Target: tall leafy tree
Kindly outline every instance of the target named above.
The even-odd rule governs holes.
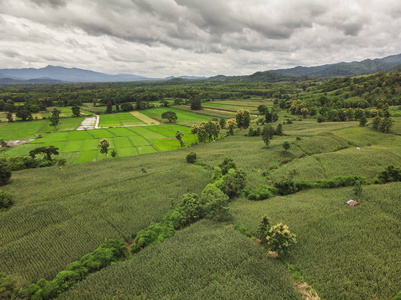
[[[108,151],[108,149],[110,145],[108,140],[104,138],[105,139],[102,139],[98,145],[98,146],[100,149],[100,153],[105,154],[107,159]]]

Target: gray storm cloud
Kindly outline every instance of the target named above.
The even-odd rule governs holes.
[[[300,65],[314,65],[344,61],[349,61],[401,53],[401,44],[398,31],[401,21],[401,11],[397,1],[386,0],[354,1],[326,0],[150,0],[1,0],[0,5],[0,63],[2,67],[42,67],[46,64],[79,67],[112,73],[127,72],[150,76],[189,75],[248,74],[258,71]]]

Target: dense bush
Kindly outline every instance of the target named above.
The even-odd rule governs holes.
[[[4,158],[1,158],[0,161],[0,185],[7,184],[10,180],[11,176],[11,172],[7,162]]]
[[[10,275],[6,276],[5,274],[1,273],[0,274],[0,299],[24,299],[28,298],[29,294],[28,290],[27,289],[27,283],[23,280],[20,278]]]
[[[286,195],[291,194],[298,192],[298,188],[296,187],[294,182],[290,179],[282,179],[281,181],[274,183],[274,187],[278,189],[278,193],[282,195]]]
[[[227,174],[230,169],[236,169],[236,165],[232,158],[227,157],[226,156],[221,164],[219,164],[219,168],[221,169],[223,175]]]
[[[260,136],[261,134],[261,130],[260,128],[254,129],[251,127],[250,127],[247,135],[250,136]]]
[[[0,190],[0,211],[4,209],[6,209],[10,207],[13,203],[12,202],[13,196],[9,192],[2,190]]]
[[[245,188],[244,190],[246,197],[250,200],[264,200],[273,197],[278,193],[278,189],[274,187],[266,185],[260,185],[258,189],[256,190],[255,190],[251,188]]]
[[[29,288],[29,292],[32,296],[31,299],[50,299],[55,297],[66,290],[72,285],[84,278],[90,273],[94,272],[114,262],[124,260],[128,255],[125,243],[117,240],[106,240],[105,243],[92,252],[84,256],[78,261],[72,263],[67,266],[66,270],[59,272],[52,281],[48,281],[42,278],[36,284],[32,284]]]
[[[397,168],[392,165],[389,165],[381,172],[376,176],[375,182],[378,183],[383,183],[397,181],[401,181],[401,168]]]
[[[230,216],[229,208],[228,205],[229,201],[229,197],[213,184],[208,184],[201,194],[201,200],[204,204],[203,209],[205,216],[216,221],[226,221]]]
[[[17,157],[19,156],[16,157],[12,157],[7,159],[7,163],[11,171],[17,171],[21,170],[34,168],[47,167],[55,165],[58,162],[55,160],[46,160],[23,156]]]
[[[194,163],[196,160],[196,153],[192,152],[190,152],[186,157],[186,161],[189,163]]]
[[[229,198],[233,198],[235,196],[239,196],[246,185],[246,174],[243,170],[229,169],[228,173],[224,175],[220,178],[215,181],[215,185],[225,193]]]
[[[121,106],[121,110],[123,110],[125,112],[133,111],[134,109],[131,103],[125,102],[127,103],[123,103]]]

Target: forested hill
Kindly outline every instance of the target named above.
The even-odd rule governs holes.
[[[378,59],[369,59],[359,62],[344,63],[330,64],[312,67],[303,67],[299,66],[294,68],[286,69],[282,69],[266,71],[268,73],[274,73],[286,76],[295,76],[297,77],[304,76],[316,78],[323,77],[352,76],[368,74],[384,71],[396,70],[401,67],[401,54],[400,54]]]

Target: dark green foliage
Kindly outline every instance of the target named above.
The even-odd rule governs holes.
[[[272,139],[274,135],[274,131],[273,127],[269,124],[263,127],[262,134],[262,138],[265,143],[266,147],[269,145],[271,139]]]
[[[268,232],[271,227],[271,223],[270,220],[267,215],[265,215],[261,218],[261,222],[259,224],[257,231],[257,237],[261,240],[262,244],[265,244],[267,242],[266,237]]]
[[[78,106],[73,106],[71,109],[74,117],[79,117],[81,115],[80,112],[80,107]]]
[[[393,300],[401,300],[401,291],[397,293],[392,299]]]
[[[13,122],[14,121],[13,116],[14,115],[10,112],[8,112],[6,116],[6,117],[8,121],[9,122]]]
[[[105,113],[108,114],[112,113],[112,102],[109,101],[107,104],[107,107]]]
[[[265,114],[269,111],[268,109],[265,105],[259,105],[257,109],[258,109],[260,115],[267,115]]]
[[[115,262],[124,260],[128,255],[125,243],[117,240],[106,240],[105,243],[92,252],[84,256],[78,261],[69,264],[64,271],[59,272],[51,282],[41,278],[36,284],[32,284],[29,288],[30,293],[33,295],[31,299],[51,299],[62,293],[70,287],[87,276],[88,274],[99,270]]]
[[[362,184],[367,183],[367,179],[363,177],[359,176],[337,176],[330,179],[326,179],[318,180],[314,182],[307,181],[303,181],[295,182],[295,188],[300,191],[309,189],[314,188],[333,188],[353,186],[357,184],[358,181],[362,186]]]
[[[7,163],[10,170],[11,171],[17,171],[26,169],[37,168],[53,166],[56,162],[55,160],[50,160],[52,161],[35,158],[23,156],[14,156],[16,157],[11,157],[7,159]],[[57,163],[58,165],[58,160]]]
[[[175,232],[172,223],[165,223],[159,224],[151,224],[147,230],[142,230],[138,232],[135,239],[135,243],[131,250],[132,253],[136,253],[147,246],[163,241],[167,237],[174,235]]]
[[[67,162],[66,159],[58,159],[57,161],[57,165],[60,166],[64,166],[66,163]]]
[[[393,126],[394,122],[391,118],[387,117],[386,117],[381,120],[381,122],[379,128],[378,127],[379,131],[380,131],[384,133],[388,133]]]
[[[274,183],[274,187],[278,189],[278,193],[282,195],[286,195],[295,193],[299,190],[298,189],[295,185],[295,183],[291,180],[293,179],[282,179],[281,181]]]
[[[200,97],[199,96],[195,96],[190,99],[190,104],[191,110],[201,110],[202,108],[202,102]]]
[[[201,202],[204,203],[203,209],[205,216],[216,221],[225,221],[229,219],[231,215],[229,211],[228,203],[229,201],[229,197],[213,184],[208,184],[202,192],[201,195]]]
[[[114,148],[111,152],[112,159],[113,157],[114,159],[117,155],[117,152]]]
[[[359,126],[364,127],[366,125],[367,121],[366,115],[364,113],[360,119],[360,121]]]
[[[318,123],[321,123],[325,121],[325,117],[321,115],[318,115],[317,120]]]
[[[219,179],[215,180],[215,185],[225,193],[230,198],[232,198],[236,196],[239,196],[246,185],[246,174],[243,170],[229,169],[229,171]]]
[[[11,172],[7,162],[5,159],[1,158],[0,159],[0,185],[2,185],[7,184],[10,180],[11,176]]]
[[[133,111],[134,109],[131,103],[127,102],[125,104],[124,102],[121,106],[121,109],[125,112]]]
[[[238,127],[241,128],[248,128],[250,123],[250,114],[248,110],[239,109],[236,113],[236,122]]]
[[[261,130],[260,128],[254,129],[251,127],[250,127],[248,132],[248,136],[260,136],[261,134]]]
[[[32,114],[31,112],[25,109],[24,110],[20,110],[16,113],[16,117],[19,118],[20,118],[24,121],[31,120],[33,119]]]
[[[39,147],[29,152],[29,156],[32,158],[35,158],[37,154],[42,154],[44,155],[43,159],[46,160],[50,161],[52,160],[51,155],[57,155],[59,154],[58,150],[60,149],[54,146],[50,145],[49,146],[41,147]]]
[[[12,206],[13,202],[13,198],[12,194],[6,191],[2,190],[0,190],[0,211],[3,209],[7,209]]]
[[[186,161],[189,163],[194,163],[196,160],[196,153],[192,152],[190,152],[186,157]]]
[[[288,151],[290,149],[291,145],[288,141],[285,141],[282,146],[283,146],[284,151]]]
[[[373,121],[372,125],[373,129],[378,130],[379,130],[379,129],[381,122],[381,118],[380,116],[376,116]]]
[[[277,135],[282,136],[283,134],[283,127],[281,123],[280,124],[279,123],[274,131],[274,135]]]
[[[185,134],[179,131],[177,131],[176,134],[176,136],[175,136],[178,141],[179,141],[181,149],[184,145],[184,141],[183,143],[182,136]]]
[[[171,111],[166,111],[168,112],[165,112],[160,116],[164,119],[168,119],[169,123],[175,122],[178,118],[175,112]]]
[[[394,167],[393,165],[389,165],[381,172],[376,176],[375,182],[380,183],[384,183],[396,181],[401,181],[401,168]]]
[[[224,129],[226,125],[226,119],[225,118],[221,118],[219,121],[220,128]]]
[[[227,174],[230,169],[236,169],[236,165],[232,158],[230,158],[226,156],[223,161],[223,162],[219,164],[219,168],[221,169],[223,175]]]
[[[258,201],[267,199],[273,197],[278,193],[278,189],[277,188],[266,185],[260,185],[258,189],[256,190],[253,189],[248,187],[244,189],[245,194],[248,199],[250,200],[254,200]]]
[[[253,238],[253,236],[251,232],[249,231],[245,225],[237,223],[234,223],[234,224],[233,228],[237,231],[246,236],[249,238]]]
[[[0,299],[26,299],[29,297],[29,293],[27,289],[27,283],[22,279],[18,277],[11,275],[6,276],[5,274],[1,273],[0,274]]]

